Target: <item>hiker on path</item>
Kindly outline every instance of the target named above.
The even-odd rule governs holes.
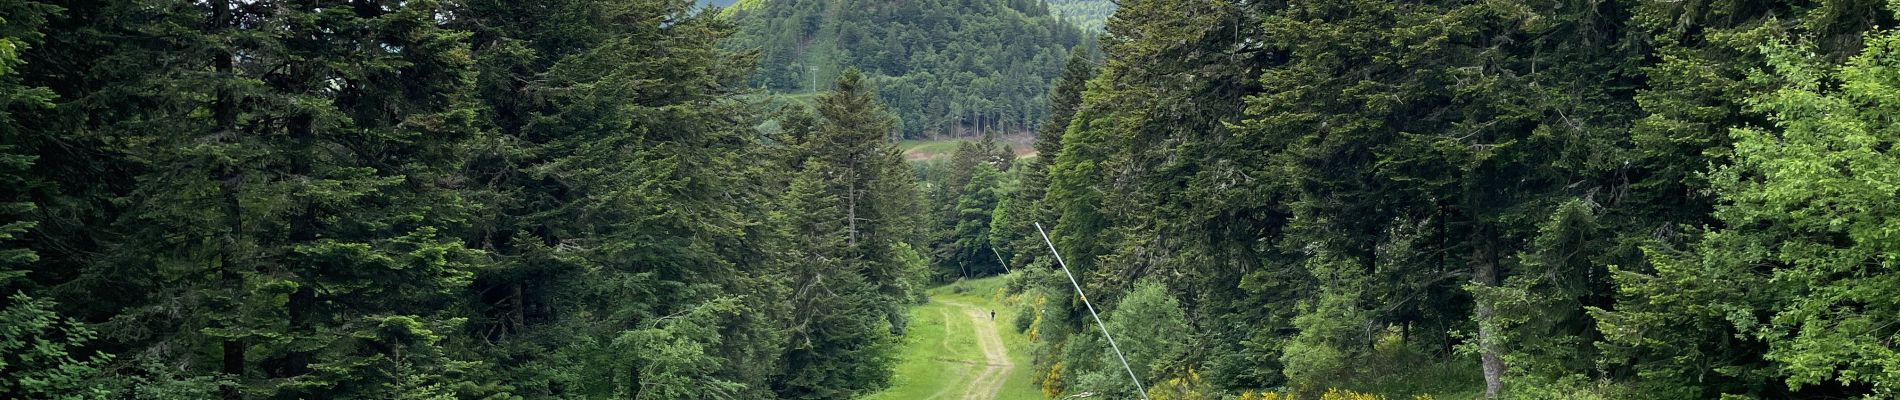
[[[992,321],[994,320],[995,314],[994,310],[990,310],[990,320]]]

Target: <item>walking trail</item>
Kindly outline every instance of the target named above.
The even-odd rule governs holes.
[[[966,400],[994,400],[1002,387],[1005,378],[1015,366],[1008,358],[1003,344],[989,310],[967,304],[949,301],[935,300],[964,309],[971,320],[975,336],[985,358],[983,368],[966,389],[961,399]]]

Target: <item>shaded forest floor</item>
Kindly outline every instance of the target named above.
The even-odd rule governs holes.
[[[1028,367],[1027,337],[1011,328],[1011,323],[1020,305],[1002,297],[1003,277],[992,277],[937,287],[929,290],[932,302],[912,308],[909,330],[897,352],[898,363],[891,387],[865,398],[872,400],[984,399],[1025,400],[1043,398]],[[988,321],[989,310],[996,310],[996,322]],[[985,354],[986,344],[1001,353]],[[980,336],[979,332],[994,335],[992,339]],[[983,343],[995,339],[1001,343]],[[999,355],[1003,360],[992,360]]]

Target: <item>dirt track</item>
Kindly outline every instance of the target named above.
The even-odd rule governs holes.
[[[943,301],[943,303],[963,308],[971,319],[975,336],[986,360],[982,369],[966,389],[961,399],[968,400],[995,400],[1006,377],[1015,366],[1009,359],[1000,336],[988,310],[962,303]]]

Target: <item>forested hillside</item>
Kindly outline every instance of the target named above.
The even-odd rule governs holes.
[[[740,28],[726,47],[759,52],[758,67],[751,79],[752,85],[783,93],[809,92],[815,84],[831,81],[849,67],[863,70],[883,101],[896,114],[903,137],[973,136],[982,131],[1027,131],[1046,119],[1046,88],[1058,72],[1068,51],[1087,40],[1079,29],[1058,20],[1040,0],[763,0],[742,3],[727,13]]]
[[[1045,0],[1051,11],[1063,19],[1081,28],[1086,32],[1101,32],[1105,22],[1116,9],[1116,3],[1112,0]]]

